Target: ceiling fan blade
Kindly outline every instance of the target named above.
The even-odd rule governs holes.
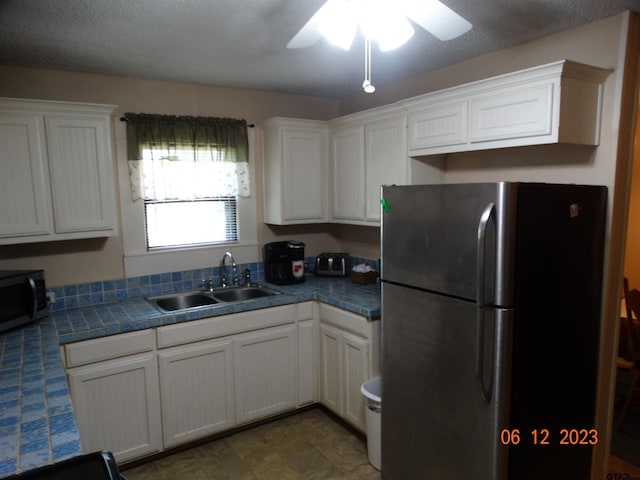
[[[289,42],[286,47],[289,49],[306,48],[314,45],[322,36],[318,28],[320,24],[323,15],[324,15],[323,11],[327,8],[329,1],[327,1],[307,22]]]
[[[424,0],[419,2],[403,0],[399,2],[399,7],[403,14],[442,41],[450,40],[464,34],[472,28],[472,24],[438,0]]]

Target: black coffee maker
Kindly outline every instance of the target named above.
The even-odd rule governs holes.
[[[304,282],[304,250],[305,244],[298,241],[280,241],[268,243],[264,245],[264,260],[265,278],[267,282],[283,285],[299,283]]]

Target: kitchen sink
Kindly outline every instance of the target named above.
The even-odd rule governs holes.
[[[228,303],[248,300],[280,294],[280,292],[264,287],[258,284],[252,284],[245,286],[235,286],[216,289],[212,291],[206,290],[183,292],[151,297],[147,297],[147,301],[161,310],[170,312],[173,311],[190,309],[214,305],[220,303]]]
[[[280,293],[260,286],[250,286],[246,287],[232,287],[214,290],[213,297],[222,302],[229,302],[249,300],[252,299],[269,296],[276,295]]]
[[[165,311],[173,311],[212,305],[218,303],[218,301],[210,295],[202,293],[188,293],[173,294],[161,297],[149,298],[148,300],[153,304]]]

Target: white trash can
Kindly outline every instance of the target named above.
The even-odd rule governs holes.
[[[365,416],[367,435],[367,440],[368,460],[376,469],[381,470],[381,411],[382,407],[381,390],[381,377],[376,377],[363,383],[361,387],[361,393],[365,396],[367,405],[366,406]]]

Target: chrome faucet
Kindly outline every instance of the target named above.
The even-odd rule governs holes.
[[[237,266],[234,258],[231,253],[227,251],[224,255],[221,261],[220,272],[220,279],[222,287],[228,287],[227,280],[225,275],[225,271],[226,261],[228,257],[231,261],[232,271],[232,285],[238,285]]]
[[[214,285],[213,278],[208,278],[210,279],[203,279],[202,282],[202,286],[211,293],[214,291]]]

